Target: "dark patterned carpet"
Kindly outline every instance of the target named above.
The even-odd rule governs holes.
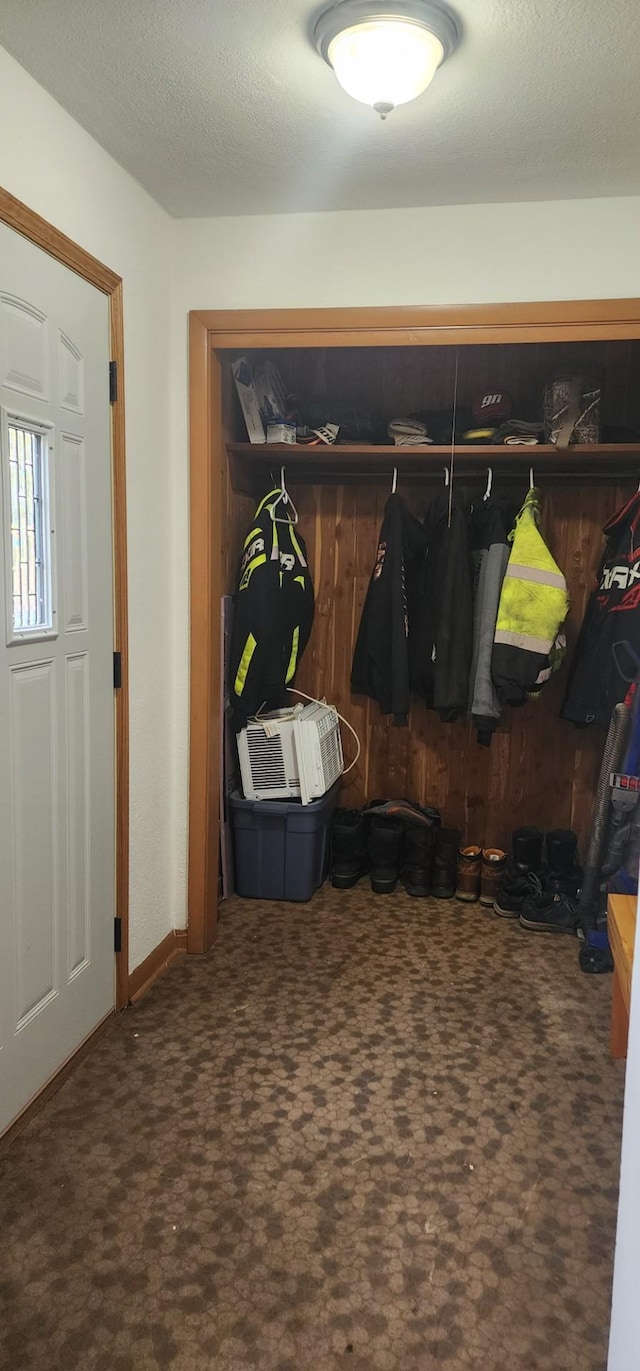
[[[152,1371],[335,1371],[605,1371],[624,1070],[607,1055],[611,980],[581,975],[574,940],[527,933],[476,906],[372,896],[364,882],[354,893],[325,889],[306,907],[230,901],[212,957],[181,960],[136,1008],[124,1014],[0,1162],[1,1285],[0,1364],[9,1371]]]

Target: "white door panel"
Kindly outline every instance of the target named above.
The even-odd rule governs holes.
[[[108,388],[108,298],[11,230],[0,224],[0,695],[0,1133],[109,1011],[114,1003],[115,806],[111,448]]]

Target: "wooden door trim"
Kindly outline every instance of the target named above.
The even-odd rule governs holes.
[[[640,299],[603,300],[514,304],[324,309],[194,311],[192,315],[208,330],[210,345],[215,348],[290,347],[413,346],[520,342],[579,341],[594,337],[595,329],[599,340],[637,337],[640,314]]]
[[[212,508],[211,495],[212,479],[211,436],[213,417],[210,399],[211,381],[211,356],[206,325],[191,314],[189,321],[189,355],[190,377],[189,417],[190,472],[190,645],[191,699],[188,843],[188,909],[194,913],[188,920],[188,952],[203,952],[207,943],[207,933],[210,883],[214,879],[210,870],[209,817],[211,802],[208,780],[210,759],[217,749],[210,733],[213,717],[210,684],[212,678],[211,657],[214,647],[213,599],[215,582],[212,535],[221,522]]]
[[[116,1009],[124,1009],[129,999],[128,949],[129,945],[129,728],[126,476],[123,305],[123,282],[119,276],[3,188],[0,188],[0,220],[101,291],[109,297],[111,360],[116,362],[118,379],[117,398],[111,406],[112,429],[113,535],[114,570],[114,650],[121,653],[121,689],[115,692],[116,759],[115,768],[116,809],[116,907],[114,911],[121,919],[121,951],[116,954]]]
[[[535,302],[492,305],[324,309],[192,311],[189,316],[190,529],[190,735],[188,951],[206,952],[215,934],[219,858],[218,835],[219,802],[217,786],[220,764],[221,722],[216,670],[219,662],[222,524],[222,501],[216,497],[219,463],[224,460],[224,439],[218,389],[213,382],[218,350],[232,348],[410,346],[523,342],[554,342],[640,338],[640,298],[612,300]]]

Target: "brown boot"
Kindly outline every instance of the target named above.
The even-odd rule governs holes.
[[[484,905],[493,906],[497,890],[503,876],[507,858],[506,852],[497,848],[483,848],[482,853],[482,860],[480,890],[480,902]]]
[[[456,886],[456,899],[469,902],[477,900],[480,892],[482,849],[476,845],[469,845],[459,850],[458,855]]]

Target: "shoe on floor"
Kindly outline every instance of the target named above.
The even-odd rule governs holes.
[[[578,859],[577,836],[573,830],[558,829],[549,831],[546,835],[546,874],[544,882],[545,888],[576,898],[582,883],[583,871]]]
[[[371,865],[368,854],[365,821],[361,810],[340,808],[335,812],[331,832],[332,859],[331,864],[331,882],[334,887],[340,889],[352,888],[369,870]]]
[[[541,869],[544,835],[538,827],[526,826],[513,831],[512,836],[513,865],[520,874],[525,875],[531,871],[538,873]]]
[[[559,876],[567,876],[571,874],[578,863],[577,836],[573,830],[555,829],[546,833],[545,842],[547,867],[549,871]]]
[[[496,848],[482,848],[482,862],[480,886],[480,903],[488,907],[493,907],[498,890],[504,878],[507,859],[507,855],[504,850]]]
[[[435,898],[450,899],[454,896],[456,885],[457,857],[462,833],[458,830],[439,827],[436,831],[435,849],[433,869],[433,882],[432,893]]]
[[[562,933],[577,936],[579,922],[579,915],[577,902],[569,896],[544,892],[524,901],[519,918],[521,926],[530,931]]]
[[[479,898],[482,861],[482,848],[477,845],[469,845],[459,849],[457,863],[456,885],[455,892],[456,899],[467,902],[474,902]]]
[[[524,902],[533,895],[542,895],[542,885],[540,879],[532,872],[523,874],[512,868],[505,876],[496,893],[493,908],[495,913],[501,917],[513,919],[519,918]]]
[[[409,825],[430,828],[440,825],[440,813],[437,808],[430,806],[422,806],[403,799],[373,800],[367,807],[366,813],[382,817],[400,819]]]
[[[370,821],[368,847],[371,864],[371,886],[374,893],[389,894],[393,892],[397,883],[402,862],[405,838],[404,824],[398,819],[381,817],[374,813]]]
[[[411,823],[406,826],[406,844],[404,864],[401,879],[407,894],[413,897],[424,898],[431,894],[436,830]]]

